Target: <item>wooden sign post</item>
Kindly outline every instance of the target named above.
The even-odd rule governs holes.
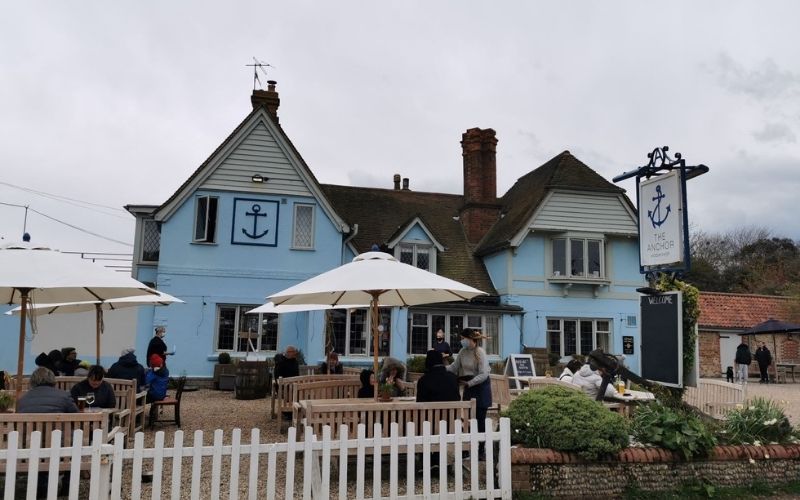
[[[525,379],[536,376],[535,372],[535,368],[532,355],[528,354],[512,354],[508,357],[504,375],[509,376],[511,388],[521,389],[522,385],[519,379]]]

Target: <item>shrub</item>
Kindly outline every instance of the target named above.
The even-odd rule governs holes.
[[[793,433],[791,424],[781,408],[775,402],[761,398],[755,398],[740,409],[736,409],[728,413],[724,428],[724,440],[731,444],[755,444],[776,442],[781,443],[789,441]]]
[[[555,386],[533,391],[528,391],[512,402],[503,414],[511,419],[512,441],[530,447],[550,448],[562,451],[575,452],[585,459],[595,459],[605,454],[613,454],[628,445],[628,424],[624,417],[608,410],[600,403],[588,398],[585,394],[560,387]]]
[[[226,352],[223,352],[218,355],[218,364],[230,364],[231,360],[231,358],[230,354]]]
[[[632,427],[634,438],[641,443],[660,447],[681,453],[685,459],[689,460],[694,457],[707,456],[716,444],[716,439],[712,430],[697,416],[686,411],[674,409],[657,402],[637,407]]]
[[[412,356],[407,359],[406,367],[407,366],[407,372],[424,373],[425,371],[425,366],[426,356]]]
[[[0,391],[0,412],[5,412],[14,405],[15,398],[11,393],[5,392]]]

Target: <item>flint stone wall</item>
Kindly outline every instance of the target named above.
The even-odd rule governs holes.
[[[689,462],[683,461],[679,455],[667,450],[655,448],[629,448],[622,451],[615,457],[595,462],[586,461],[574,454],[545,449],[512,448],[512,490],[532,492],[547,496],[572,498],[587,497],[599,498],[620,496],[630,489],[642,491],[663,491],[676,489],[682,484],[700,481],[719,487],[747,486],[756,481],[777,485],[800,480],[800,445],[770,445],[766,446],[717,446],[709,458]]]

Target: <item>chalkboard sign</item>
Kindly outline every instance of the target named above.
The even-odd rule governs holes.
[[[641,375],[645,378],[670,386],[683,387],[682,352],[682,293],[677,291],[643,296],[640,301],[641,309]]]
[[[508,359],[506,365],[505,374],[511,378],[510,384],[514,388],[522,388],[518,378],[527,378],[535,376],[535,369],[532,355],[528,354],[511,354]]]
[[[622,336],[623,352],[624,355],[634,355],[634,336]]]

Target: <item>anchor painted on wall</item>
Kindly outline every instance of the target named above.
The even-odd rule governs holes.
[[[667,196],[662,193],[660,184],[655,187],[657,195],[651,199],[657,203],[652,211],[648,210],[648,216],[654,228],[661,226],[668,218],[671,211],[671,205],[667,205],[665,211],[666,212],[663,218],[661,218],[661,201]],[[658,217],[656,220],[656,213]]]
[[[269,231],[269,229],[264,230],[260,235],[257,231],[257,228],[259,217],[265,217],[268,215],[265,213],[261,213],[261,206],[258,204],[253,204],[251,208],[252,212],[245,212],[245,215],[253,217],[253,229],[252,234],[247,232],[246,228],[241,228],[242,233],[248,237],[254,239],[258,239],[266,235]]]

